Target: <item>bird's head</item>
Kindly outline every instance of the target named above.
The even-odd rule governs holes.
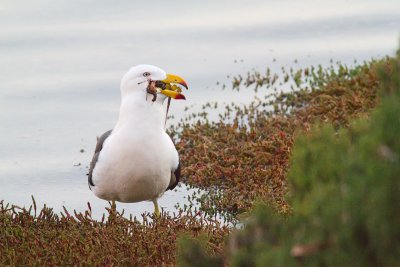
[[[185,96],[181,93],[182,91],[178,84],[188,89],[188,87],[184,79],[176,75],[168,74],[163,70],[155,66],[149,65],[138,65],[133,67],[126,73],[122,79],[121,84],[121,90],[123,95],[134,93],[147,92],[150,96],[150,100],[153,96],[154,101],[157,99],[162,102],[168,97],[175,99],[185,99]]]

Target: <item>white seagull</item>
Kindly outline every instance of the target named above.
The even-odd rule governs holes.
[[[176,75],[168,74],[158,67],[150,65],[138,65],[130,69],[122,78],[120,87],[122,100],[118,120],[114,128],[106,132],[98,139],[88,175],[89,187],[97,197],[105,200],[112,201],[114,206],[115,201],[129,203],[150,200],[154,203],[154,212],[158,217],[159,211],[157,200],[166,190],[175,188],[180,178],[180,165],[178,153],[171,139],[165,131],[165,122],[169,106],[170,99],[185,99],[177,83],[188,89],[187,84],[182,78]],[[168,98],[167,111],[163,105],[164,101]]]

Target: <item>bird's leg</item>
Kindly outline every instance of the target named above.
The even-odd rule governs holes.
[[[160,217],[160,213],[159,208],[157,201],[157,199],[155,199],[153,200],[154,208],[154,214],[157,216],[155,217]]]
[[[113,212],[116,212],[116,205],[115,200],[112,200],[111,209]]]
[[[116,205],[115,200],[112,200],[111,202],[111,206],[109,210],[108,208],[109,214],[108,221],[109,223],[113,223],[115,221],[117,213],[116,210]]]

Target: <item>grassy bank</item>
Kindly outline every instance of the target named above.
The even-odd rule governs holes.
[[[234,231],[229,236],[226,249],[222,255],[208,256],[198,239],[185,238],[182,242],[179,260],[181,266],[191,266],[193,262],[203,262],[199,266],[206,264],[223,262],[232,266],[399,266],[400,262],[400,123],[400,50],[397,58],[380,62],[369,67],[374,69],[379,86],[378,105],[373,111],[365,114],[358,112],[351,114],[352,121],[345,119],[341,125],[330,119],[319,120],[310,128],[303,128],[295,134],[295,141],[290,157],[290,164],[287,179],[289,189],[286,198],[292,209],[290,216],[282,216],[276,213],[277,205],[271,201],[260,201],[244,221],[244,229]],[[340,103],[346,103],[346,98],[338,98]]]
[[[256,100],[246,107],[228,105],[219,122],[208,122],[206,112],[210,106],[192,122],[183,121],[170,131],[178,142],[177,146],[182,160],[184,181],[188,185],[206,190],[207,194],[192,197],[200,206],[199,210],[188,207],[175,214],[162,214],[161,218],[154,218],[148,214],[143,215],[143,222],[127,219],[111,210],[107,219],[100,222],[91,219],[90,206],[85,214],[71,214],[67,211],[61,214],[55,214],[47,207],[41,210],[32,205],[30,210],[0,203],[0,265],[109,265],[168,266],[177,264],[177,239],[182,235],[180,264],[219,265],[229,262],[240,265],[240,257],[236,262],[228,258],[226,244],[232,231],[227,225],[233,225],[250,211],[259,200],[273,209],[260,217],[276,216],[278,221],[296,216],[296,206],[288,200],[288,193],[297,194],[296,190],[289,190],[288,172],[296,162],[290,160],[296,138],[299,134],[309,133],[315,123],[323,122],[331,126],[331,135],[349,127],[354,119],[369,120],[370,114],[381,100],[379,92],[384,77],[393,75],[395,60],[388,58],[382,60],[369,62],[350,68],[339,64],[330,68],[314,67],[298,70],[283,70],[280,74],[263,73],[250,73],[245,77],[238,76],[233,79],[233,89],[264,91],[265,98]],[[191,241],[190,237],[201,237],[201,244]],[[238,241],[233,252],[241,250],[243,244]],[[217,215],[223,216],[227,224],[215,219]],[[294,227],[283,229],[290,234]],[[288,89],[281,93],[281,88]]]

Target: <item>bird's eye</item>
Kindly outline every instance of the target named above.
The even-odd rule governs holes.
[[[150,76],[150,73],[149,72],[145,72],[144,71],[143,76],[146,77]]]

